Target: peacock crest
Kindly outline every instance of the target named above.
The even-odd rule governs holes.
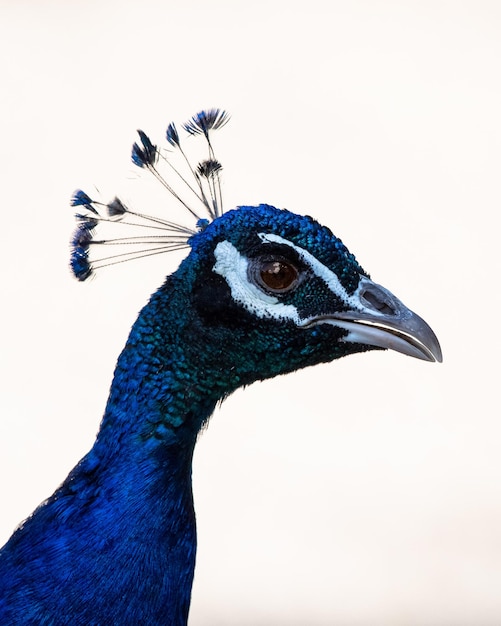
[[[223,214],[221,183],[222,166],[215,155],[211,138],[212,132],[224,126],[229,119],[227,111],[215,108],[201,111],[182,124],[181,135],[173,121],[168,126],[166,132],[167,148],[159,148],[144,131],[138,130],[138,141],[132,145],[131,159],[134,165],[152,175],[196,221],[194,229],[159,217],[135,211],[117,196],[107,203],[93,199],[83,190],[76,190],[71,199],[71,207],[79,207],[76,214],[77,226],[71,242],[71,268],[77,280],[84,281],[92,275],[94,271],[103,267],[156,254],[160,254],[189,247],[188,239]],[[96,238],[97,227],[104,223],[118,223],[125,227],[140,229],[145,234],[105,238]],[[207,155],[195,167],[185,147],[186,140],[193,136],[205,137]],[[116,251],[96,257],[90,253],[100,246],[111,247]]]

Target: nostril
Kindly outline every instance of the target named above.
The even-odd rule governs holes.
[[[362,298],[366,300],[372,308],[373,308],[384,314],[391,315],[395,315],[396,311],[384,293],[374,292],[370,290],[365,290],[362,294]]]

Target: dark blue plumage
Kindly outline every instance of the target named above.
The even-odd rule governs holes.
[[[157,157],[157,147],[153,145],[149,138],[142,130],[138,130],[140,141],[140,145],[136,142],[133,144],[131,156],[133,163],[139,167],[147,167],[155,164]]]
[[[181,625],[187,622],[196,551],[196,536],[191,484],[191,464],[197,435],[219,402],[240,386],[353,353],[386,346],[426,360],[441,360],[439,344],[428,326],[385,289],[373,283],[339,239],[313,219],[268,206],[241,207],[221,215],[216,178],[222,168],[213,155],[208,132],[223,125],[228,117],[217,109],[197,114],[184,127],[189,134],[203,134],[209,143],[209,158],[197,168],[189,166],[196,183],[193,187],[180,177],[214,220],[200,218],[194,230],[132,211],[117,197],[107,204],[96,202],[81,190],[74,195],[71,205],[85,208],[91,215],[77,215],[78,226],[72,242],[72,270],[83,281],[98,267],[130,258],[129,252],[91,262],[90,250],[115,241],[94,239],[99,222],[142,219],[165,234],[121,238],[141,248],[131,257],[143,256],[145,243],[154,253],[189,245],[190,252],[177,271],[169,277],[139,314],[117,363],[105,412],[94,447],[78,464],[58,490],[23,523],[0,552],[0,623],[64,625],[115,624]],[[132,159],[139,167],[155,168],[161,154],[144,133],[140,133],[140,144],[134,144]],[[171,123],[166,134],[170,145],[180,147],[178,132]]]

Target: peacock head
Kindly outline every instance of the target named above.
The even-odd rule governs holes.
[[[141,130],[131,153],[134,164],[149,171],[196,220],[196,227],[192,228],[134,211],[117,198],[106,204],[95,201],[82,191],[74,193],[72,204],[84,210],[77,215],[78,225],[72,244],[72,269],[78,279],[85,280],[99,267],[187,246],[191,251],[176,273],[187,286],[193,331],[219,347],[218,361],[222,370],[233,369],[240,385],[357,352],[387,348],[428,361],[442,361],[438,339],[425,321],[409,309],[387,289],[373,282],[344,245],[331,231],[308,216],[301,216],[267,205],[245,206],[223,213],[220,182],[221,166],[213,151],[211,133],[227,121],[226,112],[215,109],[194,115],[183,127],[188,135],[204,135],[208,149],[207,159],[193,167],[174,124],[169,125],[166,135],[170,152],[161,151]],[[96,239],[93,232],[102,221],[153,228],[152,234],[116,239]],[[128,251],[91,261],[91,250],[106,244],[125,244]],[[202,217],[186,199],[189,195],[205,209],[210,219]],[[161,167],[170,175],[163,175]]]

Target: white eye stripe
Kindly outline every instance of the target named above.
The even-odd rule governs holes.
[[[360,309],[360,301],[355,295],[350,296],[340,282],[336,274],[331,270],[321,263],[308,251],[281,237],[272,233],[260,233],[259,236],[264,243],[269,243],[273,242],[289,246],[297,252],[302,261],[308,265],[318,278],[324,281],[328,288],[340,299],[351,308]]]

